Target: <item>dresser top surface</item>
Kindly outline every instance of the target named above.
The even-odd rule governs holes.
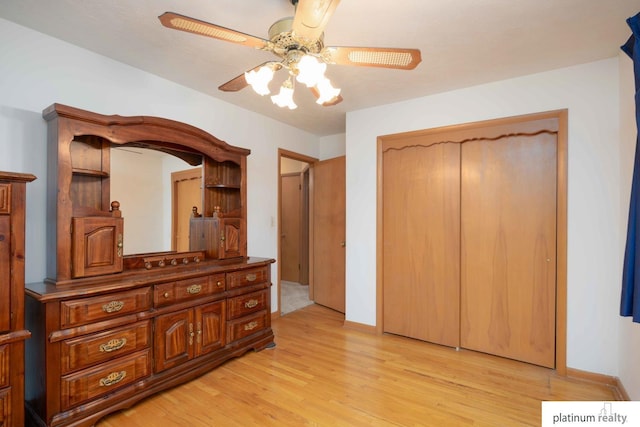
[[[219,273],[227,273],[242,270],[267,266],[276,261],[270,258],[249,257],[245,259],[225,262],[215,261],[209,262],[205,261],[197,264],[170,266],[148,270],[143,269],[129,270],[122,273],[58,282],[48,280],[26,284],[25,289],[26,294],[42,302],[61,299],[129,289],[142,286]]]

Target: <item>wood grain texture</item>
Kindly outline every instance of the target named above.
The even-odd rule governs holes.
[[[519,128],[517,124],[511,133],[506,133],[500,139],[471,141],[464,144],[462,149],[461,218],[461,341],[463,347],[550,367],[555,367],[556,221],[556,133],[549,133],[514,135]]]
[[[384,331],[436,343],[455,347],[459,346],[460,251],[460,145],[443,143],[426,146],[412,145],[399,149],[390,149],[384,153],[383,204],[383,231]]]
[[[345,251],[346,219],[345,215],[346,207],[346,160],[345,155],[331,159],[317,162],[313,166],[314,187],[313,194],[313,263],[314,267],[313,286],[313,300],[317,303],[344,313],[345,309]]]
[[[344,317],[339,313],[317,305],[312,305],[273,321],[278,347],[233,360],[193,381],[151,397],[131,408],[111,415],[97,423],[95,427],[140,427],[152,425],[201,427],[218,426],[387,426],[391,425],[486,426],[539,426],[542,400],[616,400],[612,386],[555,375],[554,371],[545,368],[466,350],[457,352],[451,348],[387,334],[374,335],[342,327]]]
[[[301,173],[281,174],[281,198],[282,202],[281,209],[281,235],[280,233],[282,255],[281,262],[281,280],[296,282],[300,282],[301,248],[301,203],[302,201]]]

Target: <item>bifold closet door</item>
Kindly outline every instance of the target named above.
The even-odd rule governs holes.
[[[556,245],[556,156],[557,134],[552,132],[522,133],[522,124],[500,132],[500,138],[468,141],[462,144],[461,165],[461,343],[462,347],[549,367],[555,366]]]
[[[435,143],[420,139],[403,142],[396,148],[392,147],[384,150],[383,159],[383,331],[450,346],[459,347],[459,302],[460,278],[459,274],[460,198],[460,144],[450,143]]]

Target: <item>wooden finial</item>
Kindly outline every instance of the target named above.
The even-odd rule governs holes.
[[[123,215],[122,214],[119,208],[120,208],[120,203],[117,201],[112,201],[111,204],[111,212],[113,217],[120,217]]]

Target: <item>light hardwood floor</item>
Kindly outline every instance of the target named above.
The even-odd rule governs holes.
[[[586,400],[607,401],[616,400],[614,390],[604,385],[558,376],[552,370],[465,350],[457,352],[453,349],[393,335],[374,335],[344,328],[342,314],[317,305],[312,305],[273,321],[277,348],[246,354],[191,382],[151,397],[131,408],[108,416],[97,423],[97,427],[179,426],[198,427],[225,426],[404,426],[540,426],[541,400]]]

